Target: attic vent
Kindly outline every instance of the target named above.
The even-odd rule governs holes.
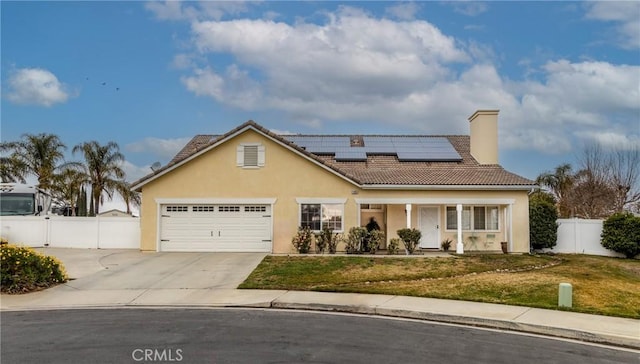
[[[359,135],[354,135],[350,137],[350,146],[353,147],[365,147],[363,137]]]
[[[258,147],[257,145],[254,145],[250,146],[244,146],[244,166],[258,166]]]

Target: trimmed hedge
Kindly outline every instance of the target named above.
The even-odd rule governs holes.
[[[22,247],[10,244],[2,244],[0,248],[0,277],[1,281],[0,288],[3,293],[26,293],[66,282],[68,279],[65,269],[61,262],[54,257],[46,256],[27,247]]]
[[[628,258],[633,258],[640,253],[640,217],[637,217],[630,213],[616,213],[603,222],[603,230],[601,236],[601,242],[602,246],[613,251],[624,254]]]
[[[553,248],[557,242],[557,232],[558,226],[557,222],[558,216],[557,210],[555,206],[547,200],[538,198],[532,198],[529,202],[530,241],[531,247],[534,249]]]

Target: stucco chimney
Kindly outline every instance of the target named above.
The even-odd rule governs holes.
[[[477,110],[474,114],[469,117],[470,125],[470,154],[481,164],[498,164],[498,116],[499,110]]]

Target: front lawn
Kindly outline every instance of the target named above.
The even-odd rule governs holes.
[[[552,309],[557,308],[558,283],[567,282],[573,285],[573,311],[636,318],[640,318],[640,261],[580,255],[464,255],[438,258],[405,258],[342,256],[267,256],[239,288],[303,290],[335,292],[355,292],[440,298],[508,304]]]

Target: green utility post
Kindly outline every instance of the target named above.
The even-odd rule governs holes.
[[[561,307],[566,307],[571,308],[572,306],[572,285],[569,283],[560,283],[559,285],[558,306]]]

